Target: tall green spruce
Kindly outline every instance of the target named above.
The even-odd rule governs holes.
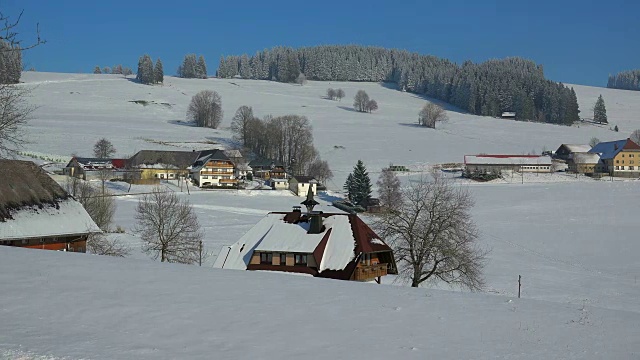
[[[149,55],[145,54],[139,60],[137,73],[136,78],[140,83],[147,84],[152,84],[155,82],[154,67],[152,59]]]
[[[410,52],[402,50],[352,45],[336,45],[299,48],[278,47],[257,52],[254,56],[229,56],[221,58],[217,72],[218,77],[229,78],[239,75],[245,78],[291,82],[302,72],[308,80],[331,81],[362,81],[395,83],[398,89],[425,95],[447,102],[476,115],[499,116],[506,111],[516,112],[516,119],[568,125],[579,120],[577,100],[568,87],[561,83],[550,81],[545,78],[542,66],[521,58],[509,58],[478,63],[467,61],[460,65],[445,59]]]
[[[347,191],[348,197],[351,202],[358,204],[363,200],[371,197],[372,190],[371,181],[368,173],[364,164],[361,160],[358,160],[353,172],[348,177],[344,187],[345,191]]]
[[[595,122],[604,123],[608,123],[606,109],[604,100],[602,96],[603,95],[600,95],[597,100],[594,107],[594,120]]]
[[[164,78],[163,65],[160,59],[161,58],[158,58],[155,65],[154,72],[154,82],[157,83],[163,83]]]

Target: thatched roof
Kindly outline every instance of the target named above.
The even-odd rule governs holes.
[[[10,212],[27,206],[35,206],[42,208],[47,205],[57,207],[60,201],[67,199],[69,196],[61,186],[59,185],[43,170],[34,163],[29,161],[5,160],[0,160],[0,223],[12,218]]]

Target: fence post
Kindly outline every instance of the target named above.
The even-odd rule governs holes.
[[[521,275],[519,275],[518,278],[518,298],[522,297],[521,296]]]

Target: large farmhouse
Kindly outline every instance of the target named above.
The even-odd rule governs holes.
[[[86,252],[86,240],[90,234],[101,232],[80,203],[71,197],[68,193],[33,162],[8,160],[0,160],[0,245],[78,252]]]
[[[126,176],[135,178],[131,180],[146,181],[155,181],[163,179],[177,179],[182,176],[186,177],[189,173],[189,169],[200,156],[201,152],[191,151],[170,151],[142,150],[127,160],[126,165],[128,171]]]
[[[573,154],[580,153],[587,153],[591,150],[591,146],[584,144],[561,144],[554,154],[554,157],[561,160],[567,161],[571,158]]]
[[[606,142],[601,142],[594,147],[588,152],[600,155],[600,160],[597,171],[609,174],[613,176],[626,177],[636,177],[640,176],[640,146],[629,139]]]
[[[464,155],[464,163],[466,170],[472,172],[476,171],[480,172],[495,173],[507,170],[511,171],[548,173],[552,171],[552,162],[550,156],[528,155]]]
[[[381,276],[389,274],[398,274],[392,249],[355,214],[333,213],[324,213],[312,210],[316,203],[310,192],[307,200],[302,203],[307,207],[307,212],[303,212],[298,206],[289,212],[271,212],[262,219],[237,242],[233,245],[224,247],[215,262],[214,267],[229,269],[278,271],[308,274],[313,276],[356,281],[380,281]]]

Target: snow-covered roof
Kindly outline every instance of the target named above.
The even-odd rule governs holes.
[[[578,164],[596,164],[600,161],[600,157],[599,154],[595,153],[574,153],[570,156],[574,162]]]
[[[58,202],[57,206],[51,205],[44,205],[42,209],[37,206],[28,206],[11,212],[12,218],[0,223],[0,240],[4,240],[47,237],[94,233],[101,232],[80,203],[72,198]]]
[[[591,146],[584,144],[562,144],[566,149],[573,153],[585,153],[590,151],[591,150]]]
[[[526,155],[464,155],[464,163],[470,165],[551,165],[552,162],[550,156]]]
[[[246,270],[254,251],[298,253],[312,253],[318,249],[322,249],[321,244],[326,240],[319,264],[319,272],[327,270],[343,270],[355,258],[357,246],[363,252],[382,251],[390,251],[387,245],[381,240],[365,224],[352,226],[350,218],[357,215],[343,214],[323,214],[323,220],[324,230],[317,234],[308,234],[309,223],[304,221],[292,221],[288,217],[295,213],[270,213],[261,220],[235,244],[223,248],[213,266],[219,268]],[[361,220],[352,219],[359,224]]]

